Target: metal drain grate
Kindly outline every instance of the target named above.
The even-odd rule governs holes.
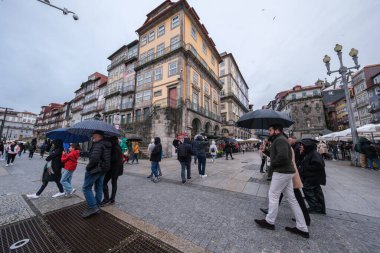
[[[80,214],[86,209],[86,205],[83,202],[82,204],[67,208],[47,214],[46,217],[47,222],[55,232],[59,235],[63,242],[69,246],[73,252],[83,253],[87,252],[91,253],[102,252],[106,252],[120,244],[123,240],[137,232],[136,229],[126,227],[117,221],[110,215],[102,211],[98,214],[88,218],[89,219],[83,219]]]
[[[46,253],[67,252],[66,247],[62,243],[37,217],[35,217],[9,225],[0,228],[0,252],[10,252],[14,253],[23,252],[33,253],[34,252],[39,253],[43,252]],[[19,245],[20,247],[12,250],[9,248],[13,245]],[[29,242],[22,246],[21,240],[26,240],[29,239]]]
[[[142,235],[137,236],[133,241],[117,250],[116,252],[127,253],[138,253],[145,252],[164,253],[168,253],[181,252],[171,247],[156,239]]]

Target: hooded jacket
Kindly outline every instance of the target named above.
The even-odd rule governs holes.
[[[63,164],[63,166],[66,170],[71,171],[75,171],[76,168],[78,163],[78,159],[80,155],[80,151],[78,150],[72,150],[71,152],[67,153],[62,153],[61,161]]]
[[[86,167],[86,170],[92,173],[105,172],[106,172],[110,169],[111,165],[111,143],[108,141],[104,139],[101,140],[97,142],[94,142],[90,150],[89,157],[89,162]]]
[[[196,155],[199,156],[204,156],[205,158],[206,154],[206,148],[208,144],[207,140],[204,140],[202,136],[198,135],[200,136],[197,136],[195,143]]]
[[[63,149],[63,144],[61,140],[55,139],[52,143],[54,146],[50,154],[46,159],[46,161],[51,161],[51,166],[54,173],[54,175],[55,175],[60,178],[61,176],[62,164],[61,160]]]
[[[122,150],[123,154],[127,151],[128,151],[127,140],[127,138],[123,138],[121,142],[120,146]]]
[[[291,174],[295,173],[295,169],[292,163],[292,148],[288,142],[287,138],[282,134],[278,134],[278,135],[272,137],[271,139],[272,143],[270,147],[270,167],[268,175],[270,177],[272,176],[273,172],[275,172],[287,174]]]
[[[187,154],[187,156],[185,157],[181,157],[180,158],[179,153],[177,149],[177,157],[180,162],[187,162],[191,161],[193,153],[193,151],[190,139],[189,138],[185,138],[183,143],[179,145],[178,149],[180,149],[184,148]]]
[[[301,163],[300,168],[300,174],[302,181],[305,185],[310,185],[314,186],[319,185],[325,185],[326,183],[325,163],[321,155],[317,152],[315,142],[310,140],[302,140],[301,142],[304,147],[304,157]]]
[[[212,140],[212,145],[210,146],[209,151],[211,155],[216,155],[218,150],[216,145],[214,140],[213,142]],[[212,149],[214,149],[214,152],[212,152]]]
[[[161,161],[162,149],[161,141],[159,137],[155,137],[154,145],[155,143],[155,145],[151,153],[150,157],[150,161],[155,162],[159,162]]]
[[[123,174],[124,167],[123,166],[123,155],[121,147],[118,145],[112,145],[111,152],[111,168],[108,172],[108,173],[112,173],[112,176],[113,178],[119,176]]]

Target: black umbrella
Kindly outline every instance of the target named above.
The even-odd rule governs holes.
[[[84,142],[89,141],[89,137],[85,135],[78,135],[71,133],[67,131],[69,129],[65,128],[57,128],[59,129],[55,129],[46,133],[46,137],[53,140],[57,139],[61,140],[65,143],[80,143]]]
[[[268,129],[270,125],[274,125],[276,124],[281,125],[286,128],[287,127],[291,126],[294,122],[284,113],[277,111],[269,109],[260,109],[262,110],[257,110],[245,114],[237,120],[237,125],[240,127],[251,129]]]
[[[84,135],[88,136],[92,135],[95,131],[100,131],[104,132],[105,135],[110,136],[120,136],[120,132],[113,126],[103,121],[99,120],[86,120],[75,124],[71,127],[68,128],[68,132],[79,135]]]
[[[142,137],[136,135],[132,135],[128,136],[128,134],[126,137],[128,141],[137,142],[141,142],[143,140]]]

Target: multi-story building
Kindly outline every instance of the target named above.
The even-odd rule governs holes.
[[[293,119],[295,123],[289,128],[290,133],[298,138],[316,137],[319,136],[319,133],[326,129],[326,124],[323,105],[321,91],[322,87],[323,86],[317,83],[316,85],[303,87],[300,85],[293,87],[293,89],[288,91],[284,97],[284,101],[280,107],[280,111],[286,113]]]
[[[233,55],[229,53],[224,52],[220,54],[222,61],[219,65],[219,80],[223,87],[221,94],[221,110],[222,132],[225,136],[233,136],[237,138],[248,139],[251,135],[250,130],[237,127],[236,124],[237,120],[245,113],[249,112],[248,91],[249,88],[242,75]]]
[[[124,45],[110,56],[108,58],[112,63],[107,67],[108,73],[108,82],[105,97],[105,107],[104,114],[105,120],[109,123],[113,123],[113,119],[114,115],[120,115],[122,129],[125,129],[128,124],[132,123],[133,115],[134,98],[135,90],[135,72],[134,68],[136,67],[138,52],[138,39],[126,45]]]
[[[37,114],[25,111],[23,112],[19,112],[11,110],[7,110],[3,128],[2,139],[11,140],[22,140],[26,138],[31,138],[33,135],[34,124],[35,124],[37,118]],[[4,119],[5,109],[0,109],[0,126]]]
[[[321,91],[322,97],[324,110],[326,122],[326,128],[330,130],[336,132],[334,131],[339,131],[337,116],[336,101],[338,101],[344,98],[345,98],[345,92],[343,88],[331,86]]]
[[[340,131],[344,130],[349,128],[349,122],[348,118],[347,105],[345,97],[343,97],[335,102],[336,114],[337,130]]]
[[[87,81],[82,84],[84,92],[83,109],[81,113],[82,117],[81,120],[91,119],[95,117],[94,116],[103,112],[105,105],[105,101],[104,96],[108,77],[97,72],[96,72],[89,76]]]
[[[380,71],[379,73],[375,75],[372,79],[373,85],[370,86],[367,91],[368,93],[369,99],[369,103],[368,112],[372,114],[371,123],[376,123],[376,124],[380,122]]]
[[[207,134],[219,134],[221,126],[220,116],[220,92],[222,87],[218,79],[220,56],[204,25],[200,23],[199,17],[193,8],[184,0],[180,0],[176,2],[166,1],[147,14],[147,18],[143,25],[137,30],[139,37],[139,59],[136,66],[136,89],[134,115],[135,122],[141,121],[134,131],[146,137],[155,136],[162,137],[165,153],[169,151],[169,147],[176,135],[185,134],[191,136],[203,132]]]
[[[44,106],[41,107],[41,111],[37,118],[35,128],[34,135],[38,137],[42,137],[45,136],[46,132],[47,132],[54,129],[62,127],[62,122],[63,122],[62,118],[64,114],[61,112],[63,112],[62,108],[65,107],[61,104],[55,103],[51,103],[50,105]]]
[[[372,112],[370,100],[375,102],[376,98],[372,98],[376,95],[376,86],[374,83],[373,77],[377,75],[380,71],[380,63],[375,65],[369,65],[364,67],[352,76],[352,85],[354,89],[355,99],[358,112],[358,116],[356,119],[359,123],[360,126],[373,122],[373,115],[370,113]]]

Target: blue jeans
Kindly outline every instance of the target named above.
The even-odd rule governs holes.
[[[197,156],[198,160],[198,166],[199,174],[201,175],[205,175],[206,160],[206,156],[198,156],[200,155]]]
[[[157,177],[159,176],[158,172],[159,162],[153,162],[152,160],[151,166],[151,170],[154,176]]]
[[[211,155],[213,162],[214,162],[216,158],[216,154],[211,154]]]
[[[186,181],[185,172],[186,169],[187,179],[190,179],[191,177],[191,160],[187,161],[182,161],[180,162],[181,166],[181,177],[183,182],[184,182]]]
[[[373,162],[376,162],[377,166],[377,170],[378,168],[380,171],[380,159],[376,158],[375,159],[369,158],[367,158],[368,165],[370,169],[373,169]]]
[[[70,194],[73,189],[73,188],[71,184],[72,174],[73,176],[74,171],[70,171],[65,169],[63,169],[62,178],[61,176],[61,181],[60,181],[63,187],[65,192],[68,194]]]
[[[102,200],[103,186],[104,179],[105,173],[102,172],[98,173],[92,174],[88,171],[86,171],[83,185],[82,190],[86,200],[89,208],[95,208],[99,206]],[[95,189],[95,197],[92,189],[93,185]]]

